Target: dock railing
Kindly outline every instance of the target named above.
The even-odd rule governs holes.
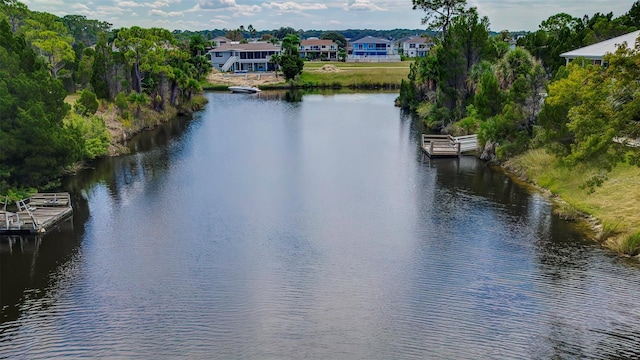
[[[468,135],[464,136],[452,137],[455,142],[460,144],[460,152],[474,151],[478,150],[478,143],[477,134],[472,134],[474,135]]]
[[[470,135],[457,137],[453,137],[450,135],[436,135],[422,134],[422,149],[430,156],[436,156],[453,157],[458,156],[462,153],[469,151],[476,151],[478,148],[478,144],[477,135]]]

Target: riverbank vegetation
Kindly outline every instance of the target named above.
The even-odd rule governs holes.
[[[608,247],[618,252],[634,256],[640,253],[640,243],[637,239],[640,235],[640,217],[638,213],[638,203],[640,203],[640,167],[628,164],[620,164],[607,173],[596,167],[583,164],[578,166],[564,166],[555,155],[540,148],[525,152],[506,161],[504,165],[509,171],[527,180],[556,194],[562,200],[561,205],[557,207],[558,215],[564,219],[572,221],[581,219],[584,214],[589,214],[602,222],[597,227],[598,232],[597,237]],[[591,178],[595,176],[604,176],[604,182],[596,189],[590,190],[584,186],[584,179]]]
[[[82,163],[104,155],[117,154],[125,148],[121,144],[133,134],[143,129],[153,127],[181,113],[187,113],[204,107],[205,99],[197,94],[201,91],[200,85],[210,69],[210,62],[204,57],[205,43],[203,36],[194,36],[185,42],[177,42],[171,32],[159,28],[145,29],[136,27],[111,30],[111,24],[78,16],[70,15],[60,18],[52,14],[30,11],[26,5],[15,0],[0,1],[0,141],[2,148],[0,155],[0,193],[12,199],[24,197],[27,193],[57,187],[62,175],[80,167]]]
[[[640,217],[637,210],[637,199],[628,194],[638,194],[640,151],[637,142],[640,137],[640,48],[637,44],[627,44],[605,57],[606,67],[575,61],[566,66],[561,53],[640,29],[640,1],[635,2],[628,13],[614,19],[611,13],[575,18],[566,14],[554,15],[540,25],[540,30],[522,37],[515,48],[509,46],[507,32],[492,37],[488,31],[489,19],[479,17],[475,8],[461,10],[464,0],[447,3],[437,1],[415,0],[413,6],[427,11],[426,21],[439,28],[441,35],[429,55],[413,63],[407,81],[403,82],[397,102],[399,106],[417,113],[433,131],[457,134],[477,133],[486,149],[495,149],[494,153],[484,152],[483,157],[503,163],[540,185],[560,195],[566,200],[565,215],[574,212],[591,214],[602,220],[601,235],[610,247],[628,254],[637,254],[640,249]]]

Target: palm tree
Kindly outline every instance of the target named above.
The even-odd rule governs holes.
[[[249,24],[247,29],[249,33],[250,33],[252,38],[255,38],[257,32],[255,28],[254,29],[253,25]]]
[[[298,46],[300,45],[300,41],[297,35],[295,34],[287,34],[283,40],[282,43],[282,47],[286,54],[288,55],[292,55],[297,54],[298,50]]]
[[[270,57],[269,62],[274,64],[275,76],[278,77],[278,73],[277,72],[282,58],[280,54],[275,54]]]

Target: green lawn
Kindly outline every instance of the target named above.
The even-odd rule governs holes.
[[[412,61],[405,62],[383,63],[358,63],[336,62],[305,62],[303,73],[300,77],[300,82],[305,85],[317,86],[368,87],[398,87],[403,79],[407,78]],[[323,72],[317,70],[326,65],[333,65],[341,71],[335,72]]]

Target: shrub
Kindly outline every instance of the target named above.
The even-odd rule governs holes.
[[[80,96],[75,104],[75,109],[78,114],[85,115],[91,115],[95,114],[98,109],[99,104],[96,95],[90,90],[86,89],[81,92]]]

